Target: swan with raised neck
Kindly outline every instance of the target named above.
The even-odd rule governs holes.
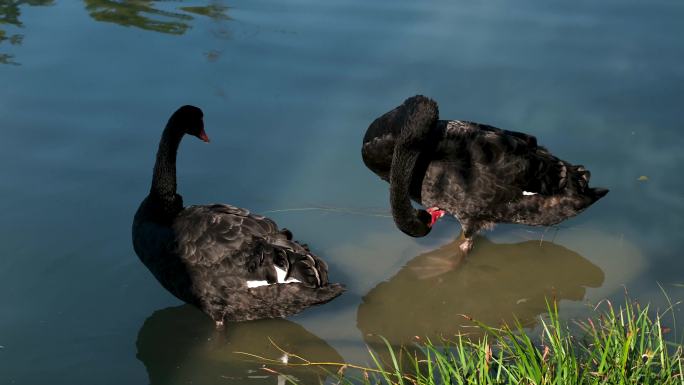
[[[253,214],[245,209],[225,204],[199,205],[184,207],[182,198],[176,191],[176,154],[183,135],[188,134],[208,142],[201,109],[191,106],[183,106],[172,115],[163,132],[158,149],[150,192],[140,205],[134,217],[132,233],[134,249],[141,260],[163,287],[178,298],[197,307],[212,318],[219,328],[226,321],[242,321],[263,318],[287,317],[311,306],[325,303],[339,296],[345,290],[342,285],[328,283],[327,264],[313,253],[307,246],[292,239],[292,233],[286,229],[281,229],[269,218]]]
[[[205,142],[210,142],[204,129],[203,114],[200,108],[188,104],[178,109],[169,119],[160,139],[153,173],[153,177],[148,200],[155,204],[156,208],[162,216],[162,220],[169,220],[183,209],[182,197],[176,193],[177,189],[176,174],[176,161],[178,148],[184,135],[188,134],[196,137]]]

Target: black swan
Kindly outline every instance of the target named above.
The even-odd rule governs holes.
[[[460,247],[465,253],[472,248],[474,235],[481,229],[489,227],[496,223],[514,223],[537,226],[550,226],[576,215],[608,193],[608,189],[588,187],[590,172],[582,166],[573,165],[554,156],[546,149],[538,145],[535,137],[522,133],[504,130],[478,123],[454,120],[439,120],[437,103],[421,94],[408,99],[400,106],[379,117],[369,126],[363,140],[362,155],[365,165],[382,179],[390,183],[390,201],[393,218],[398,228],[409,236],[420,237],[428,234],[436,220],[446,213],[454,215],[461,224],[464,239]],[[425,206],[428,210],[416,210],[411,204],[411,199]]]
[[[189,134],[208,142],[204,127],[202,111],[198,107],[182,106],[171,116],[163,132],[156,159],[150,193],[142,202],[135,215],[132,232],[134,249],[139,257],[164,288],[181,300],[194,305],[208,315],[221,327],[224,321],[239,321],[290,316],[310,306],[325,303],[340,295],[345,290],[341,284],[329,284],[326,263],[312,253],[307,246],[292,240],[292,234],[286,229],[281,229],[270,219],[252,214],[247,210],[224,204],[183,207],[182,197],[176,193],[176,152],[183,136]]]

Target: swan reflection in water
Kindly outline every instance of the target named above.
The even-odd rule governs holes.
[[[270,319],[248,322],[226,324],[225,330],[218,331],[210,319],[189,304],[155,311],[144,323],[139,332],[137,340],[137,357],[146,367],[151,385],[162,384],[287,384],[285,377],[276,375],[263,370],[263,364],[252,358],[234,353],[238,351],[256,354],[271,359],[283,359],[283,354],[272,345],[269,338],[286,351],[307,358],[326,361],[341,362],[342,358],[330,345],[298,324],[282,319]],[[280,372],[297,378],[303,384],[317,384],[324,380],[326,374],[319,369],[308,367],[291,368],[268,366]]]
[[[476,241],[477,246],[465,259],[459,248],[459,241],[455,241],[433,251],[417,256],[388,281],[379,284],[365,295],[357,313],[357,325],[369,345],[379,347],[377,336],[384,336],[393,345],[405,345],[415,342],[415,336],[430,338],[437,342],[441,337],[450,338],[459,333],[477,334],[478,330],[462,314],[468,315],[488,325],[513,324],[517,318],[524,326],[533,326],[538,315],[546,311],[546,299],[554,296],[559,300],[582,301],[585,296],[586,287],[598,287],[604,282],[604,273],[600,268],[574,251],[553,243],[534,240],[510,244],[496,244],[482,237]]]

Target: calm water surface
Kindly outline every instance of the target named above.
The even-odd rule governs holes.
[[[544,309],[544,296],[557,296],[568,319],[586,314],[587,304],[607,297],[621,301],[625,286],[635,298],[664,305],[658,282],[675,300],[684,297],[684,237],[684,206],[682,101],[684,96],[684,3],[678,0],[524,1],[306,1],[0,1],[0,304],[0,384],[174,384],[276,384],[278,379],[232,353],[242,351],[280,358],[267,336],[289,350],[322,360],[368,362],[365,347],[380,333],[396,344],[411,342],[413,336],[441,336],[467,330],[462,313],[493,323],[518,318],[533,328]],[[412,239],[397,231],[388,215],[388,186],[364,167],[360,158],[361,138],[371,120],[416,92],[428,95],[440,102],[441,117],[472,120],[530,133],[562,158],[588,166],[594,185],[611,188],[609,195],[580,216],[549,230],[501,225],[478,240],[472,254],[463,260],[457,253],[458,223],[443,220],[427,238]],[[187,203],[228,202],[271,216],[329,261],[332,280],[347,283],[348,293],[335,301],[292,318],[232,325],[219,334],[204,316],[166,293],[136,258],[129,239],[132,216],[149,185],[156,146],[167,117],[186,102],[203,107],[211,145],[187,138],[179,155],[179,188]],[[319,373],[294,372],[304,382],[314,382]]]

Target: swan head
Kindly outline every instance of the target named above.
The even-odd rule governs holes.
[[[174,112],[169,121],[169,123],[178,129],[183,131],[184,134],[195,136],[205,142],[209,142],[209,139],[204,129],[203,114],[202,110],[197,107],[189,105],[184,105]]]
[[[438,220],[446,215],[446,211],[436,207],[431,207],[425,210],[420,210],[412,209],[412,215],[394,216],[395,222],[400,230],[406,234],[413,237],[423,237],[430,233],[431,229]]]

